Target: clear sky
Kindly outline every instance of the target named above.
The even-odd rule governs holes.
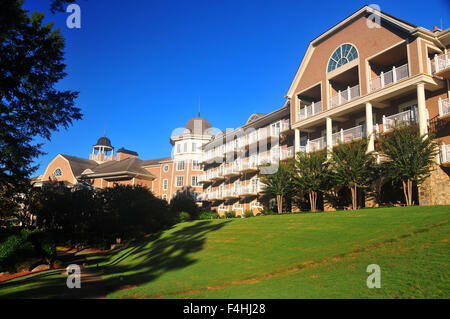
[[[70,29],[65,26],[68,13],[51,14],[49,10],[50,0],[26,0],[25,8],[46,13],[46,21],[54,21],[66,38],[66,51],[67,77],[57,85],[62,88],[81,91],[76,103],[82,110],[84,118],[76,122],[67,130],[56,132],[43,148],[47,155],[39,157],[35,162],[41,166],[36,174],[42,174],[50,161],[59,153],[87,158],[98,138],[103,136],[105,120],[107,124],[106,134],[116,149],[124,147],[138,152],[141,160],[171,156],[169,138],[173,130],[184,126],[189,119],[197,115],[198,97],[201,96],[201,115],[210,121],[213,126],[222,130],[241,126],[253,112],[267,113],[283,105],[287,91],[310,41],[368,3],[357,1],[296,1],[274,0],[270,1],[228,0],[78,0],[81,10],[81,29]],[[430,29],[436,26],[450,28],[450,0],[377,1],[381,10],[417,25]]]

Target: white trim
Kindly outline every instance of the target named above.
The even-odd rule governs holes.
[[[167,191],[168,189],[168,185],[169,187],[168,183],[168,179],[163,179],[162,184],[162,189],[163,191]],[[165,188],[164,186],[164,182],[167,182],[167,186]]]

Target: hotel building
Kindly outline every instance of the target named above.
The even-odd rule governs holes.
[[[390,133],[395,125],[412,122],[418,124],[421,134],[434,134],[440,144],[436,164],[430,177],[418,188],[419,205],[450,204],[450,180],[449,176],[450,158],[450,51],[450,29],[443,30],[422,28],[383,12],[365,6],[318,37],[311,41],[285,97],[285,105],[268,114],[252,114],[244,125],[234,130],[213,134],[210,122],[199,116],[189,120],[183,132],[170,138],[173,148],[172,157],[145,161],[138,159],[137,153],[121,149],[115,154],[110,142],[106,137],[98,139],[89,160],[59,154],[49,165],[44,175],[34,181],[39,184],[51,178],[65,181],[73,185],[88,179],[93,186],[101,188],[121,183],[146,185],[158,196],[169,201],[176,192],[188,188],[195,192],[199,202],[221,213],[233,210],[239,215],[250,208],[255,213],[275,203],[262,194],[263,186],[261,176],[276,169],[277,163],[294,157],[294,153],[326,150],[329,154],[339,142],[348,142],[365,137],[369,138],[368,151],[377,151],[376,136]],[[382,154],[378,154],[376,159],[383,160]]]

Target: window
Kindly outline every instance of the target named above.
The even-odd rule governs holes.
[[[53,177],[57,177],[62,176],[62,172],[60,168],[57,168],[53,173]]]
[[[176,181],[176,186],[178,187],[182,187],[184,183],[184,176],[177,176]]]
[[[192,181],[191,185],[195,187],[196,186],[198,186],[198,176],[192,176]]]
[[[177,153],[180,153],[181,151],[181,144],[177,144]]]
[[[339,48],[335,50],[330,59],[328,65],[327,71],[330,72],[351,61],[357,58],[358,56],[357,52],[354,46],[353,46],[349,44],[344,44],[339,47]]]
[[[193,160],[192,163],[192,169],[195,170],[201,170],[201,166],[198,160]]]
[[[185,162],[183,161],[178,161],[177,164],[177,171],[181,171],[184,170],[185,166]]]
[[[192,152],[196,152],[197,150],[197,146],[195,142],[193,143],[192,144]]]
[[[163,169],[165,173],[166,172],[169,170],[169,165],[164,165]]]
[[[184,152],[187,152],[188,143],[184,143]]]
[[[168,188],[168,179],[164,179],[163,182],[163,190],[167,190]]]

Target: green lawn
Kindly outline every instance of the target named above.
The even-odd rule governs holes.
[[[89,255],[90,266],[99,266],[103,280],[99,282],[84,283],[78,293],[85,297],[134,298],[448,298],[450,294],[450,280],[448,272],[450,258],[449,229],[450,206],[368,209],[356,211],[256,217],[243,219],[200,221],[179,224],[169,230],[144,239],[121,251],[114,253]],[[70,297],[71,292],[65,286],[65,278],[60,271],[50,271],[35,275],[0,283],[0,298],[11,297]],[[369,289],[366,285],[366,267],[370,264],[378,264],[381,268],[381,289]]]

